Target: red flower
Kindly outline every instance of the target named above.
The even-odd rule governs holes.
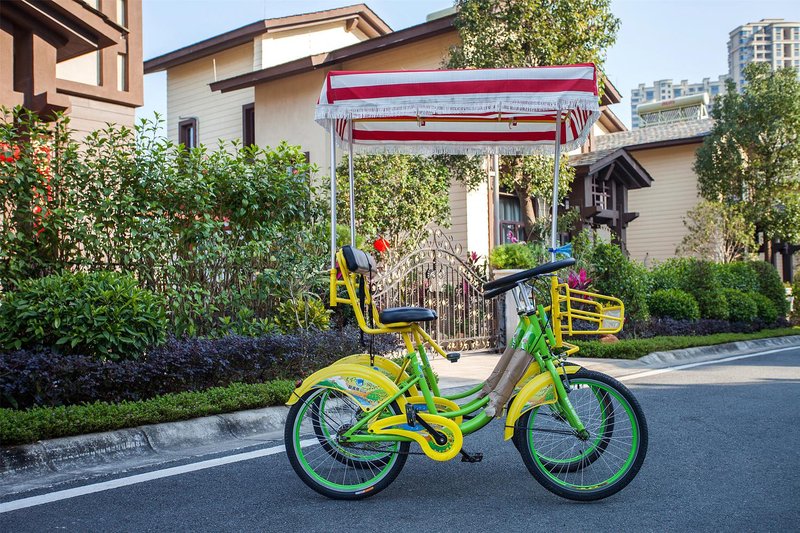
[[[382,237],[380,237],[374,241],[373,245],[375,250],[381,253],[388,251],[389,247],[389,242]]]

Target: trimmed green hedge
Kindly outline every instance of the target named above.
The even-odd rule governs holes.
[[[630,339],[608,344],[597,341],[574,341],[580,348],[577,357],[637,359],[653,352],[673,350],[748,340],[794,335],[800,335],[800,327],[763,330],[755,333],[723,333],[704,336],[666,336],[643,339]]]
[[[225,387],[210,388],[204,391],[169,394],[141,401],[126,401],[118,403],[97,402],[89,404],[54,407],[37,407],[25,410],[0,409],[0,444],[9,445],[32,443],[39,440],[135,427],[141,425],[176,421],[217,414],[284,404],[294,389],[294,382],[287,380],[277,380],[258,384],[246,384],[238,383]]]

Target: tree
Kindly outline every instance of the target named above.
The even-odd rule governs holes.
[[[754,63],[747,66],[744,72],[746,82],[743,93],[737,93],[732,80],[727,82],[727,93],[718,98],[713,111],[716,121],[712,130],[698,151],[694,169],[697,174],[700,193],[705,199],[721,201],[728,205],[738,205],[747,220],[755,225],[755,229],[763,234],[765,260],[772,261],[772,243],[776,241],[797,242],[800,238],[800,82],[794,69],[789,67],[772,71],[767,63]]]
[[[675,252],[680,255],[695,256],[702,259],[709,259],[716,262],[727,263],[744,258],[747,252],[755,248],[754,236],[755,232],[755,226],[747,220],[736,206],[727,205],[721,202],[701,201],[689,212],[684,220],[684,224],[688,231]]]
[[[438,160],[421,156],[393,155],[355,156],[354,161],[356,220],[357,234],[370,240],[382,236],[389,241],[393,255],[409,252],[426,238],[429,224],[449,225],[450,207],[449,203],[450,169]],[[337,207],[340,222],[347,225],[349,218],[349,194],[348,161],[346,156],[337,169]]]
[[[611,14],[609,0],[456,0],[456,6],[459,10],[455,23],[460,33],[462,44],[451,48],[447,68],[483,68],[526,67],[591,62],[601,69],[604,63],[606,50],[615,42],[620,21]],[[534,231],[535,215],[532,197],[549,198],[552,185],[553,158],[544,156],[501,157],[500,184],[514,191],[521,201],[526,237]],[[560,198],[567,196],[575,171],[567,165],[567,157],[563,155],[560,164]]]

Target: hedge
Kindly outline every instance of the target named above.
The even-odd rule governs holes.
[[[4,446],[31,443],[40,440],[121,429],[147,424],[170,422],[236,411],[285,404],[294,388],[294,382],[290,380],[278,380],[265,383],[251,384],[238,383],[206,390],[165,395],[141,401],[125,401],[117,403],[97,402],[89,404],[53,407],[36,407],[25,410],[0,409],[0,441]]]
[[[753,333],[722,333],[704,336],[667,336],[642,339],[632,339],[624,340],[614,343],[602,343],[598,341],[569,341],[581,347],[578,357],[633,359],[637,359],[654,352],[682,349],[693,347],[714,345],[740,341],[792,335],[800,335],[800,327],[771,329]]]

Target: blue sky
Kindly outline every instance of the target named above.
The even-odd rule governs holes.
[[[800,1],[794,0],[613,0],[612,11],[622,20],[617,42],[609,51],[606,67],[607,75],[623,95],[623,103],[615,106],[614,111],[626,124],[630,125],[630,91],[640,83],[651,84],[654,80],[669,78],[696,82],[705,77],[715,78],[727,72],[727,41],[729,32],[739,25],[765,18],[782,18],[795,21],[800,20]],[[261,19],[283,16],[338,7],[358,2],[352,0],[143,0],[144,58],[148,59]],[[451,6],[453,0],[365,0],[366,4],[396,30],[424,22],[427,14]],[[151,118],[155,112],[166,114],[166,77],[164,73],[145,76],[145,106],[136,111],[138,116]]]

